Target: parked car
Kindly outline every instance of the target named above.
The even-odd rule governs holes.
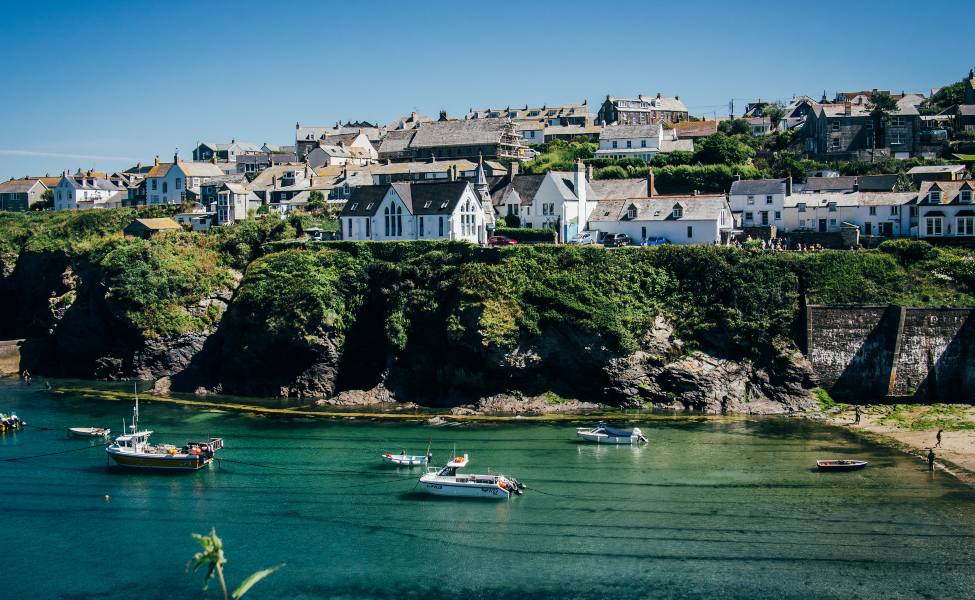
[[[488,239],[488,244],[491,246],[501,246],[514,245],[518,244],[518,241],[504,236],[493,236]]]
[[[596,236],[591,232],[584,232],[575,236],[575,237],[568,241],[569,244],[577,245],[592,244],[596,244]]]
[[[627,235],[620,233],[616,233],[614,234],[608,234],[604,237],[603,244],[606,247],[617,247],[626,246],[631,243],[630,239]]]
[[[662,237],[655,237],[646,239],[643,245],[648,246],[652,246],[667,245],[671,243],[669,239]]]

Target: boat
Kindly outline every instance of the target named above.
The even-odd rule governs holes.
[[[396,454],[386,453],[381,456],[386,463],[402,466],[409,466],[424,465],[429,463],[431,458],[431,454],[423,455],[407,455],[404,450],[401,454]]]
[[[576,428],[577,435],[586,441],[605,444],[635,444],[648,441],[639,428],[635,428],[631,430],[625,430],[608,427],[604,423],[600,423],[596,427],[582,428]]]
[[[19,431],[23,429],[26,424],[24,421],[15,414],[8,415],[0,412],[0,432],[13,431]]]
[[[443,467],[439,469],[431,468],[420,478],[419,483],[427,493],[440,496],[467,497],[473,497],[495,499],[507,499],[513,494],[521,494],[525,486],[513,478],[509,478],[499,474],[483,475],[479,474],[467,475],[458,475],[458,470],[465,468],[469,461],[468,454],[453,459]]]
[[[136,394],[132,422],[127,433],[116,437],[112,444],[106,447],[107,454],[119,466],[129,468],[180,471],[194,471],[206,467],[212,462],[215,452],[223,448],[223,440],[219,438],[210,438],[205,441],[190,441],[180,448],[166,444],[152,444],[148,441],[153,434],[152,430],[139,430],[139,408],[138,395]]]
[[[862,469],[869,464],[867,461],[857,460],[839,460],[834,459],[830,460],[817,460],[817,466],[820,471],[850,471]]]
[[[110,429],[93,427],[76,427],[72,428],[68,428],[68,434],[77,437],[100,438],[105,438],[109,437],[111,432]]]

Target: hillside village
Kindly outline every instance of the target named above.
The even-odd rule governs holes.
[[[301,233],[313,239],[382,240],[457,240],[496,245],[532,241],[618,245],[766,243],[781,248],[870,246],[890,237],[910,237],[942,242],[975,240],[975,181],[969,178],[975,158],[975,70],[958,82],[926,93],[867,90],[797,97],[786,103],[754,100],[738,114],[708,119],[692,116],[679,95],[606,96],[598,105],[588,103],[475,109],[461,116],[408,114],[384,124],[356,120],[318,127],[296,122],[292,139],[282,145],[237,141],[199,143],[188,158],[177,153],[113,172],[84,167],[61,173],[27,176],[0,183],[0,211],[81,210],[133,206],[160,207],[162,217],[134,225],[130,232],[144,237],[169,227],[203,231],[250,219],[302,215],[314,217]]]

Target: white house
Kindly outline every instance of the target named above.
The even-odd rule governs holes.
[[[216,224],[221,226],[247,219],[249,209],[257,209],[260,205],[260,200],[255,194],[240,183],[228,183],[223,184],[217,192]]]
[[[383,241],[398,240],[460,240],[483,244],[487,238],[482,197],[468,181],[427,182],[426,183],[396,182],[390,184],[361,186],[354,188],[340,215],[341,234],[343,239]]]
[[[65,171],[54,190],[54,210],[90,209],[95,208],[109,208],[121,205],[121,200],[126,194],[126,190],[117,186],[106,178],[83,175],[82,176],[70,175]]]
[[[784,223],[780,227],[783,232],[796,231],[839,232],[843,223],[856,224],[864,235],[902,236],[911,234],[911,221],[910,208],[917,196],[916,192],[806,192],[794,194],[786,198],[784,209]]]
[[[576,170],[571,172],[551,171],[543,175],[514,175],[504,188],[495,191],[498,214],[502,217],[517,215],[520,225],[527,228],[548,228],[556,230],[558,241],[568,241],[587,228],[589,216],[595,206],[596,196],[590,184],[588,174],[582,163],[578,161]]]
[[[742,227],[769,226],[784,227],[784,207],[785,199],[793,194],[791,177],[784,179],[740,180],[732,182],[729,197],[729,203],[732,211]]]
[[[546,126],[542,120],[517,120],[513,122],[515,131],[521,138],[523,143],[528,144],[539,144],[544,143]]]
[[[188,162],[181,160],[176,153],[173,163],[160,163],[157,156],[155,164],[146,177],[146,199],[148,205],[171,204],[179,204],[187,199],[187,191],[191,191],[197,195],[200,195],[200,186],[210,178],[225,176],[223,171],[215,164],[211,162]]]
[[[640,244],[645,240],[653,238],[664,238],[674,244],[723,244],[729,241],[733,227],[731,210],[724,195],[656,195],[648,197],[625,199],[603,200],[596,205],[589,222],[590,229],[607,234],[623,233],[635,244]]]
[[[917,196],[919,226],[918,235],[921,239],[942,238],[960,238],[975,239],[975,207],[972,200],[975,195],[975,180],[964,180],[960,181],[945,181],[923,182]]]
[[[648,124],[646,125],[616,125],[604,127],[599,134],[599,148],[595,154],[597,158],[637,158],[648,161],[660,151],[663,139],[663,128],[658,124]]]

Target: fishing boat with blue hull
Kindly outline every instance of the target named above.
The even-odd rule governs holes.
[[[19,431],[23,429],[26,423],[15,414],[8,415],[0,412],[0,432],[15,431]]]
[[[470,497],[494,499],[507,499],[514,494],[521,494],[525,486],[515,479],[500,474],[478,475],[461,475],[456,472],[468,465],[468,454],[461,457],[456,457],[440,469],[431,469],[418,481],[426,492],[434,495],[460,497]]]
[[[179,471],[194,471],[208,466],[213,460],[215,452],[223,448],[223,440],[219,438],[210,438],[206,441],[198,442],[188,442],[180,448],[166,444],[151,444],[149,440],[153,431],[139,429],[139,402],[136,394],[132,423],[128,428],[130,432],[119,436],[106,449],[107,454],[118,466],[128,468]]]
[[[612,428],[607,426],[603,423],[599,423],[596,427],[581,428],[577,428],[576,433],[585,441],[604,444],[636,444],[648,441],[639,428],[635,428],[631,430],[625,430]]]

